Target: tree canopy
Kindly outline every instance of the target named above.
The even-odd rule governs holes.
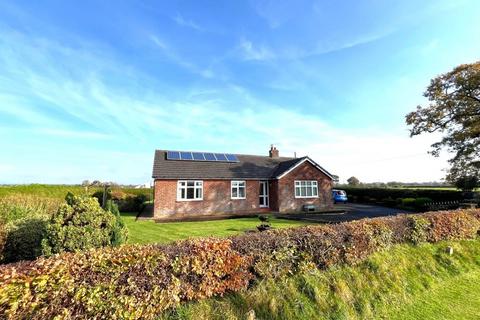
[[[356,186],[360,184],[360,183],[359,179],[353,176],[351,177],[347,180],[348,184],[352,186]]]
[[[432,154],[437,157],[442,149],[446,149],[454,155],[449,161],[451,166],[447,176],[447,180],[454,183],[459,179],[467,177],[478,177],[480,173],[480,61],[470,64],[465,64],[458,66],[451,71],[432,79],[424,94],[429,101],[428,106],[417,106],[417,110],[406,115],[406,123],[411,127],[410,132],[411,136],[427,133],[439,132],[443,134],[442,139],[432,145]]]

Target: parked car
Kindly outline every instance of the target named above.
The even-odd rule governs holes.
[[[334,189],[332,191],[333,200],[335,204],[339,202],[341,203],[345,203],[349,200],[348,199],[346,192],[344,190],[340,190]]]

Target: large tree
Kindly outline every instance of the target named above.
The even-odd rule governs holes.
[[[406,115],[406,123],[411,126],[410,132],[411,136],[427,133],[439,132],[443,134],[442,139],[432,145],[432,154],[437,157],[442,149],[446,149],[454,155],[449,161],[451,166],[446,179],[453,183],[466,177],[478,177],[480,173],[480,61],[475,63],[460,65],[449,72],[432,79],[424,94],[429,101],[428,106],[417,106],[417,110]]]

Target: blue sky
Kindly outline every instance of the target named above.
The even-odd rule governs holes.
[[[283,156],[309,155],[343,180],[355,174],[361,181],[433,181],[443,178],[446,156],[434,158],[425,153],[435,137],[409,138],[403,116],[424,101],[422,93],[431,78],[459,64],[478,61],[480,50],[479,1],[201,1],[70,1],[0,1],[0,183],[79,183],[85,179],[111,180],[123,183],[144,183],[150,180],[154,149],[193,150],[256,154],[266,154],[270,144],[275,143]]]

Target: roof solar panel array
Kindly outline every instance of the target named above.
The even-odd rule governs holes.
[[[237,156],[233,154],[215,153],[193,152],[168,151],[167,151],[167,160],[176,160],[199,161],[207,161],[230,162],[239,162]]]

